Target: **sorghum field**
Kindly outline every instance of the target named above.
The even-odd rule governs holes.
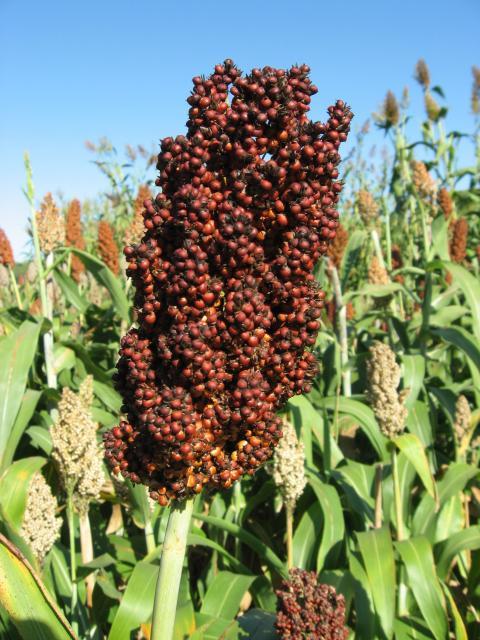
[[[105,180],[105,191],[92,201],[63,201],[35,190],[35,171],[26,155],[24,192],[30,206],[31,259],[16,265],[7,235],[0,229],[0,638],[36,640],[151,638],[155,640],[274,639],[480,639],[480,490],[479,485],[480,407],[480,69],[473,67],[471,131],[445,130],[446,103],[423,60],[417,62],[415,91],[423,92],[426,115],[418,131],[410,133],[408,97],[388,93],[370,123],[351,121],[355,107],[340,100],[328,108],[310,81],[306,64],[282,70],[267,67],[242,74],[228,59],[208,76],[196,76],[185,109],[188,129],[162,141],[159,158],[139,145],[119,152],[107,139],[86,143]],[[386,152],[371,156],[369,136],[376,126],[384,131]],[[310,96],[326,115],[323,123],[309,121]],[[459,145],[473,149],[471,167],[460,163]],[[355,143],[345,155],[342,146],[348,135]]]

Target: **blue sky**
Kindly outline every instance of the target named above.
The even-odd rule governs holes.
[[[478,38],[480,7],[479,0],[423,0],[381,1],[265,0],[219,1],[84,0],[80,3],[52,0],[39,1],[0,0],[0,224],[10,237],[18,260],[26,243],[27,204],[20,190],[24,182],[22,155],[26,149],[30,153],[38,196],[61,190],[67,198],[93,196],[106,185],[83,142],[107,135],[118,148],[128,143],[152,147],[162,137],[183,132],[192,75],[209,73],[214,64],[230,56],[245,72],[256,65],[289,66],[295,62],[307,62],[311,67],[313,80],[320,87],[311,112],[316,119],[323,119],[325,107],[337,98],[343,98],[352,106],[358,128],[378,106],[389,88],[399,95],[406,84],[411,88],[413,114],[422,112],[421,94],[412,77],[417,58],[425,57],[434,82],[443,85],[450,110],[447,123],[455,129],[471,131],[470,98],[472,64],[480,65]]]

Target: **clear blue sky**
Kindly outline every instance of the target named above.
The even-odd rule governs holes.
[[[348,101],[356,115],[355,125],[360,126],[379,105],[389,88],[399,95],[406,84],[411,87],[413,113],[421,114],[421,94],[411,76],[418,57],[426,58],[434,82],[443,85],[450,110],[448,122],[455,129],[472,131],[469,102],[472,64],[480,65],[480,4],[479,0],[344,0],[337,2],[318,0],[222,0],[156,0],[85,0],[76,3],[69,0],[0,0],[0,223],[11,239],[18,260],[26,243],[27,205],[20,190],[24,182],[22,154],[27,149],[30,153],[38,196],[61,189],[67,198],[92,196],[106,185],[83,144],[106,134],[119,149],[126,143],[142,144],[149,148],[162,137],[183,132],[186,119],[186,100],[194,74],[208,73],[214,64],[229,56],[244,70],[267,64],[280,67],[306,61],[311,67],[313,80],[320,88],[313,107],[313,116],[323,119],[325,107],[338,97]]]

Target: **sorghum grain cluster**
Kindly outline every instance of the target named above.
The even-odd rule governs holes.
[[[291,396],[309,390],[318,365],[311,351],[316,339],[324,297],[313,277],[314,265],[336,235],[338,213],[335,208],[342,186],[338,180],[339,146],[346,139],[352,115],[343,100],[329,107],[327,123],[313,122],[307,117],[311,98],[318,90],[309,80],[309,66],[303,65],[286,70],[264,67],[244,77],[229,59],[206,78],[194,77],[186,135],[163,139],[158,160],[160,194],[146,204],[144,215],[145,234],[140,244],[125,248],[127,272],[134,282],[138,328],[132,328],[122,340],[116,385],[124,399],[125,421],[105,435],[106,455],[114,471],[150,487],[150,496],[162,504],[194,495],[204,488],[227,488],[245,473],[251,474],[270,457],[281,434],[281,420],[274,414]]]
[[[345,601],[343,595],[337,594],[335,588],[329,585],[318,583],[316,573],[296,568],[290,571],[290,579],[282,582],[281,588],[276,591],[277,597],[277,614],[275,626],[278,636],[282,640],[302,640],[306,638],[313,640],[345,640],[348,636],[348,630],[345,625]]]
[[[113,229],[109,223],[105,220],[101,220],[98,225],[98,249],[99,255],[102,260],[112,272],[116,275],[120,274],[119,261],[119,252],[118,247],[115,241]]]

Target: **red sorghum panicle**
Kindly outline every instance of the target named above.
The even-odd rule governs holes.
[[[99,255],[102,260],[112,272],[116,275],[120,274],[119,261],[119,252],[118,247],[115,241],[113,229],[107,221],[101,220],[98,225],[98,249]]]
[[[3,229],[0,228],[0,264],[3,265],[13,267],[15,263],[12,248],[9,240]]]
[[[278,636],[282,640],[302,640],[306,638],[313,640],[345,640],[348,636],[348,630],[345,625],[345,601],[343,595],[337,593],[334,587],[324,584],[318,584],[316,573],[296,568],[290,571],[290,578],[282,582],[281,588],[276,591],[277,599],[277,614],[275,626]]]
[[[451,195],[448,190],[444,186],[438,191],[437,199],[438,205],[443,213],[446,219],[449,220],[452,214],[453,210],[453,201]]]
[[[266,67],[245,76],[228,59],[207,78],[193,78],[187,134],[163,139],[158,160],[160,194],[146,204],[144,215],[145,234],[140,244],[125,248],[128,275],[133,278],[138,325],[122,338],[116,385],[122,395],[127,419],[105,435],[106,456],[115,472],[150,487],[150,495],[161,504],[195,495],[204,488],[227,488],[245,473],[251,474],[270,457],[281,434],[281,422],[275,413],[289,397],[309,390],[318,367],[311,351],[316,339],[324,297],[313,276],[314,265],[336,235],[338,213],[335,208],[342,186],[338,180],[339,146],[347,137],[352,113],[342,100],[328,108],[329,118],[325,125],[307,118],[311,96],[318,91],[308,78],[309,66],[294,66],[288,71]]]
[[[85,250],[85,240],[83,236],[81,221],[81,206],[79,201],[75,198],[70,204],[67,211],[65,224],[66,230],[66,245],[82,250]],[[72,276],[77,283],[80,279],[80,275],[84,272],[85,268],[83,263],[77,255],[72,254],[71,259],[71,270]]]
[[[348,243],[348,237],[349,239],[348,231],[339,222],[339,224],[336,230],[336,236],[333,241],[330,245],[327,253],[336,268],[339,269],[341,264],[346,247]]]
[[[451,224],[451,237],[449,247],[450,257],[452,261],[460,264],[464,262],[467,252],[468,228],[468,222],[466,218],[459,218]]]

